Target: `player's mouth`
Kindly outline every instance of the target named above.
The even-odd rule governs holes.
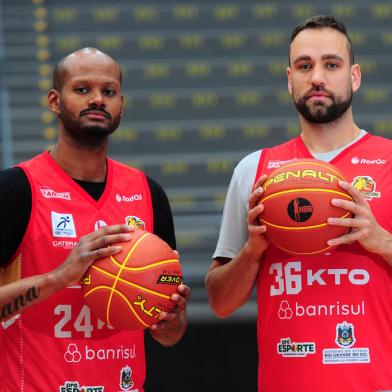
[[[112,118],[111,117],[110,114],[104,111],[94,110],[86,110],[80,113],[81,118],[83,116],[88,118],[91,120],[96,120],[101,121]]]

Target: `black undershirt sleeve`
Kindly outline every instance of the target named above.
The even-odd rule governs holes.
[[[154,215],[154,225],[153,232],[170,245],[172,249],[176,249],[176,242],[174,226],[172,213],[168,198],[163,189],[156,181],[151,178],[147,176],[147,180],[149,185],[152,200]]]
[[[18,168],[10,168],[0,172],[0,215],[1,219],[0,230],[0,266],[2,266],[13,256],[22,240],[25,232],[27,228],[31,212],[32,198],[31,189],[26,175],[22,169]]]
[[[0,172],[0,266],[3,266],[13,256],[21,242],[28,225],[31,212],[32,202],[31,188],[26,175],[22,169],[18,168],[10,168]],[[164,240],[174,249],[176,249],[176,244],[173,219],[168,199],[162,187],[155,181],[147,176],[148,184],[150,188],[152,200],[154,219],[154,233]],[[104,190],[104,183],[100,184],[102,188],[97,190],[97,183],[89,187],[89,183],[78,183],[97,200]]]

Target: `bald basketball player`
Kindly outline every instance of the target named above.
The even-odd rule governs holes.
[[[0,301],[2,328],[1,391],[77,391],[81,390],[142,392],[145,376],[144,331],[120,331],[112,329],[93,316],[83,301],[80,280],[91,263],[97,258],[117,254],[122,248],[113,244],[131,239],[134,229],[125,222],[137,221],[139,226],[158,235],[175,249],[176,245],[171,210],[166,196],[159,184],[139,171],[108,158],[108,136],[118,128],[123,110],[123,97],[121,91],[121,70],[119,64],[106,54],[94,48],[84,48],[68,55],[58,63],[54,72],[53,87],[48,94],[48,107],[59,119],[58,141],[53,148],[16,167],[0,172],[0,213],[3,219],[0,228],[0,256],[1,274]],[[160,314],[161,322],[151,327],[150,332],[154,339],[166,346],[174,345],[182,336],[187,326],[186,305],[191,289],[181,284],[171,299],[176,305],[172,312]],[[116,194],[128,196],[136,194],[141,196],[132,204],[116,201]]]

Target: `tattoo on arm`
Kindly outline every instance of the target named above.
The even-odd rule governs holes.
[[[39,287],[31,287],[23,294],[17,296],[10,302],[6,304],[0,308],[0,321],[5,320],[17,313],[24,307],[29,303],[35,300],[39,297],[40,291]]]

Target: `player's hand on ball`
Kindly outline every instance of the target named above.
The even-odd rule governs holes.
[[[350,228],[349,232],[337,238],[333,239],[327,242],[332,245],[347,244],[351,244],[357,241],[368,251],[379,254],[383,253],[383,248],[391,241],[391,235],[379,225],[374,216],[368,203],[359,191],[353,188],[348,182],[342,181],[338,185],[352,196],[353,201],[349,201],[336,198],[332,199],[331,204],[335,206],[343,208],[353,214],[353,218],[328,218],[328,224]]]
[[[264,206],[258,203],[264,191],[262,186],[266,179],[267,179],[267,175],[263,174],[256,183],[253,191],[250,196],[249,201],[249,208],[247,220],[248,229],[249,237],[245,247],[248,247],[252,253],[257,253],[262,254],[268,245],[268,240],[264,234],[266,231],[266,225],[259,225],[259,215],[264,211]]]
[[[177,293],[171,295],[171,299],[175,304],[175,306],[171,312],[166,312],[162,311],[159,316],[160,322],[151,326],[150,331],[152,336],[163,345],[168,346],[175,344],[181,337],[185,331],[187,324],[187,316],[186,311],[187,303],[190,297],[190,288],[184,284],[180,284],[177,289]]]
[[[107,256],[113,255],[121,251],[121,246],[112,246],[112,244],[130,240],[134,229],[125,225],[108,226],[80,238],[78,244],[63,263],[53,271],[56,279],[61,287],[67,287],[74,284],[80,280],[88,268],[94,260]]]

